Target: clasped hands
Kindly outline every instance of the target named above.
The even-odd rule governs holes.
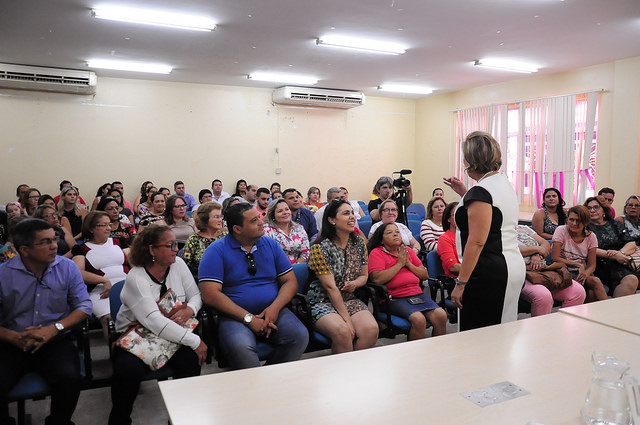
[[[41,325],[36,326],[31,326],[26,328],[24,332],[18,333],[14,341],[15,345],[24,352],[29,352],[34,353],[40,349],[45,344],[55,337],[58,333],[54,326],[48,326],[44,327]]]
[[[278,327],[275,325],[275,321],[277,320],[279,313],[275,307],[269,306],[258,315],[254,315],[252,320],[249,325],[249,327],[255,334],[259,335],[263,335],[267,338],[269,338],[272,331],[277,331]]]

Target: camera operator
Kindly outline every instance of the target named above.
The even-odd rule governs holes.
[[[400,177],[394,181],[391,177],[386,176],[380,177],[373,188],[373,192],[378,198],[370,201],[368,205],[368,210],[374,224],[381,220],[378,209],[381,203],[387,199],[391,199],[395,200],[398,207],[398,215],[397,222],[405,223],[406,209],[412,202],[413,195],[410,181],[403,177],[402,174],[409,174],[410,170],[402,170]],[[394,183],[399,190],[394,193]],[[409,171],[409,173],[404,173],[404,171]]]

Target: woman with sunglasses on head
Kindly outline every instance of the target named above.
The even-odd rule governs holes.
[[[172,230],[179,244],[179,249],[183,248],[188,238],[197,232],[197,229],[193,218],[186,216],[187,204],[185,198],[179,195],[173,195],[168,198],[166,205],[165,222]]]
[[[538,235],[547,240],[551,239],[555,231],[558,226],[566,224],[566,220],[567,216],[564,208],[565,203],[559,190],[555,188],[551,187],[545,189],[543,193],[543,199],[542,208],[536,211],[532,218],[532,228]]]
[[[93,307],[93,315],[99,319],[102,325],[105,338],[108,341],[108,323],[110,315],[109,293],[112,285],[125,279],[129,269],[127,258],[129,250],[123,249],[118,245],[118,241],[111,238],[111,220],[107,213],[100,211],[93,211],[88,214],[83,224],[82,235],[85,241],[82,245],[76,245],[72,247],[73,260],[77,265],[88,288]]]
[[[70,232],[60,225],[59,217],[56,210],[53,206],[45,205],[40,205],[35,211],[33,215],[34,218],[39,218],[43,219],[52,225],[58,239],[58,249],[57,254],[71,259],[72,255],[71,248],[77,244]]]
[[[339,353],[369,348],[375,345],[379,330],[376,320],[363,302],[355,296],[354,292],[357,288],[365,286],[368,278],[368,259],[366,247],[362,238],[354,233],[356,220],[350,203],[343,199],[337,199],[329,203],[324,212],[321,236],[311,247],[308,268],[315,273],[316,279],[311,283],[308,293],[315,329],[332,340],[332,353]]]
[[[119,216],[119,220],[127,224],[134,225],[135,221],[134,220],[134,216],[133,212],[124,206],[124,200],[122,192],[118,189],[110,189],[107,195],[112,198],[117,202],[118,206]]]
[[[598,248],[596,252],[597,260],[595,273],[609,289],[609,294],[616,297],[634,294],[638,287],[638,277],[630,269],[626,267],[636,249],[636,245],[622,223],[613,219],[611,209],[604,198],[599,195],[587,199],[584,204],[589,211],[591,222],[587,228],[596,235],[598,242]]]
[[[625,227],[631,238],[636,242],[636,246],[640,245],[640,197],[636,195],[631,195],[626,201],[624,206],[623,215],[616,217],[615,220],[621,222]]]
[[[111,224],[111,238],[118,241],[119,246],[124,249],[130,246],[137,233],[135,228],[124,215],[119,213],[120,209],[119,205],[115,198],[108,196],[103,196],[97,207],[97,211],[101,211],[106,212],[109,216]]]
[[[136,216],[140,217],[146,213],[144,212],[139,212],[139,205],[146,202],[147,198],[147,194],[149,193],[149,189],[155,185],[150,181],[146,181],[142,183],[140,190],[140,194],[136,198],[133,205],[134,210],[133,211],[136,215]]]
[[[151,225],[140,232],[132,244],[129,260],[133,266],[128,274],[121,293],[122,305],[116,317],[116,332],[125,332],[133,322],[137,322],[156,335],[164,339],[181,345],[177,352],[170,357],[165,366],[172,370],[174,379],[199,375],[202,364],[206,357],[207,347],[195,333],[183,326],[187,320],[195,316],[202,305],[200,292],[186,264],[177,256],[178,247],[175,235],[167,225]],[[131,424],[130,417],[142,377],[151,370],[140,358],[119,347],[114,347],[112,355],[114,372],[111,389],[112,409],[108,420],[109,425]],[[170,288],[184,307],[176,308],[166,317],[160,310],[157,303]]]

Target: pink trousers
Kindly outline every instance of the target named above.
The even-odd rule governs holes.
[[[531,316],[533,317],[550,313],[555,299],[562,302],[562,307],[568,307],[581,304],[585,301],[586,294],[583,286],[573,279],[571,286],[563,289],[551,291],[544,286],[539,284],[535,285],[530,283],[529,281],[525,281],[525,284],[521,292],[521,298],[531,303]]]

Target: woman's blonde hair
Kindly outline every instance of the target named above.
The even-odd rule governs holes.
[[[467,171],[476,173],[483,174],[493,171],[498,171],[502,164],[501,151],[498,142],[488,133],[480,131],[469,133],[465,139],[462,148],[464,158],[468,164]]]

